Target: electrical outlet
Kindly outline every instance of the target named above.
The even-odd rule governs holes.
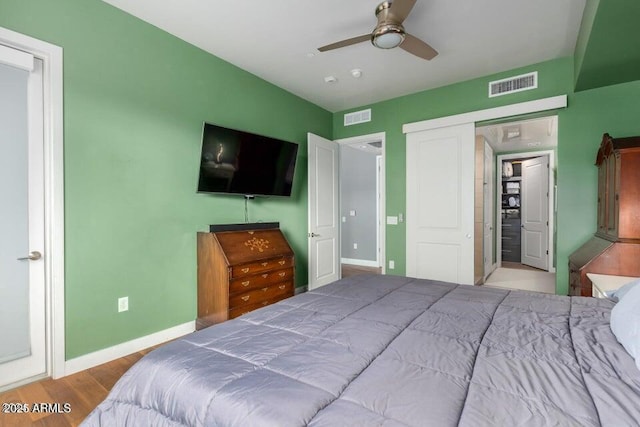
[[[342,222],[345,223],[346,221],[346,217],[344,216],[342,216]]]
[[[389,269],[394,269],[395,267],[395,261],[393,260],[389,260]]]
[[[356,243],[353,244],[353,249],[358,249],[358,244]]]
[[[122,297],[118,299],[118,312],[128,311],[128,297]]]

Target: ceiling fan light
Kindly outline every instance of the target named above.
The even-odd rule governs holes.
[[[398,46],[403,42],[405,38],[405,34],[404,30],[402,26],[396,25],[386,25],[375,29],[372,35],[372,42],[376,47],[384,49],[389,49],[394,48]]]
[[[401,34],[397,33],[387,33],[379,36],[374,39],[374,45],[379,48],[385,49],[389,49],[394,48],[400,45],[404,39]]]

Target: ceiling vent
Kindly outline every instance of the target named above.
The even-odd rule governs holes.
[[[344,115],[344,126],[348,126],[367,122],[371,122],[371,109],[364,110],[348,113]]]
[[[495,81],[489,83],[489,98],[529,90],[538,88],[538,73],[536,72],[526,74]]]

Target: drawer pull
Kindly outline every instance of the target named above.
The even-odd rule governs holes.
[[[284,290],[286,287],[286,285],[281,285],[280,284],[279,289]]]
[[[248,295],[244,296],[242,296],[241,299],[246,302],[247,301],[250,299],[250,296]]]
[[[287,272],[280,272],[279,275],[281,277],[285,277],[286,273]]]
[[[286,261],[284,260],[282,260],[278,262],[280,265],[284,265]]]
[[[265,267],[268,265],[268,262],[265,262],[261,263],[262,266]]]
[[[268,301],[263,301],[262,304],[262,306],[264,306],[268,305]]]
[[[248,268],[243,268],[240,270],[244,273],[250,272],[249,271],[250,269]]]
[[[250,283],[250,281],[244,281],[240,284],[242,284],[242,286],[247,287]]]
[[[266,287],[261,289],[264,293],[265,292],[270,288]]]
[[[268,276],[268,274],[262,274],[263,279],[264,278],[267,278]]]

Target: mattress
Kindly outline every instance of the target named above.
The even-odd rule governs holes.
[[[181,338],[147,354],[120,379],[107,398],[85,419],[83,426],[387,426],[635,426],[640,418],[640,371],[609,329],[609,317],[613,302],[603,299],[559,296],[461,285],[395,276],[366,275],[350,277]]]

